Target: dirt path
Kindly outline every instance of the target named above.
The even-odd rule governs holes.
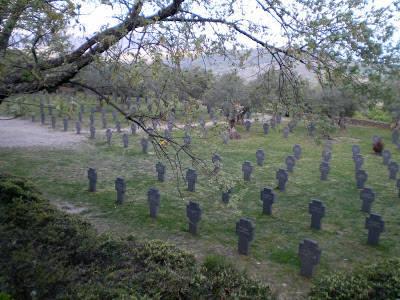
[[[50,129],[45,125],[42,126],[37,123],[33,123],[27,120],[15,119],[10,120],[0,120],[0,147],[6,148],[23,147],[21,148],[30,147],[39,147],[62,148],[73,148],[86,139],[84,136],[76,134],[72,132],[61,132]]]

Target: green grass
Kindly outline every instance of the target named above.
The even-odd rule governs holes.
[[[334,270],[348,270],[359,264],[367,264],[380,258],[397,256],[400,251],[400,222],[398,216],[400,201],[394,181],[389,181],[386,167],[382,165],[382,159],[371,152],[371,140],[373,135],[383,136],[386,148],[391,150],[393,159],[399,161],[400,155],[390,141],[390,132],[382,129],[354,127],[335,135],[329,180],[325,182],[320,182],[319,165],[323,147],[307,136],[304,127],[299,127],[285,141],[279,128],[266,136],[262,134],[262,126],[253,126],[249,134],[240,128],[241,140],[230,141],[228,145],[223,145],[218,129],[210,130],[207,138],[193,138],[192,151],[211,165],[211,157],[214,150],[221,155],[223,161],[222,172],[218,175],[227,179],[234,187],[230,204],[224,205],[221,201],[221,191],[215,179],[204,173],[199,174],[195,193],[187,192],[183,182],[177,183],[171,169],[167,164],[167,182],[157,183],[155,165],[159,159],[152,151],[147,155],[141,154],[139,136],[130,136],[129,149],[123,149],[121,134],[114,134],[112,147],[107,146],[103,134],[76,150],[0,149],[0,170],[29,177],[47,197],[57,202],[67,202],[90,209],[85,215],[101,229],[121,235],[132,234],[141,239],[161,239],[170,241],[193,252],[200,259],[212,254],[225,256],[239,267],[246,269],[255,276],[270,283],[276,292],[292,296],[307,290],[311,282],[299,276],[298,245],[305,237],[317,240],[322,250],[321,262],[316,271],[317,276],[328,274]],[[351,148],[352,144],[360,144],[365,161],[364,168],[369,174],[367,185],[376,191],[376,198],[371,211],[382,215],[386,229],[382,235],[380,245],[372,248],[366,244],[367,232],[364,228],[366,214],[360,212],[361,204],[355,182]],[[276,188],[275,171],[284,165],[284,160],[297,142],[303,149],[302,157],[296,164],[294,172],[290,174],[286,192],[276,191],[277,197],[272,216],[262,215],[262,205],[259,199],[260,189],[266,186]],[[252,218],[256,224],[255,237],[248,257],[237,255],[235,225],[241,216]],[[198,201],[204,211],[199,227],[199,236],[193,237],[188,233],[185,206],[189,200]],[[322,219],[322,231],[311,230],[307,204],[314,198],[322,200],[326,207],[326,216]],[[150,219],[146,195],[149,187],[157,187],[162,195],[158,219]],[[127,180],[126,202],[121,206],[115,205],[114,179],[119,175]],[[96,168],[98,175],[98,190],[95,194],[88,193],[86,173],[89,166]],[[246,160],[251,160],[255,169],[250,184],[242,181],[241,165]],[[265,165],[261,167],[256,166],[255,151],[262,147],[266,153]],[[184,167],[190,167],[190,161],[183,159]]]

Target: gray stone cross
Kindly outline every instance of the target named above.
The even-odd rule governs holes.
[[[293,147],[293,154],[296,160],[299,160],[301,158],[302,150],[300,145],[299,144],[295,144]]]
[[[97,173],[95,169],[91,168],[89,168],[87,174],[89,181],[89,192],[96,192],[97,177]]]
[[[245,161],[242,165],[242,169],[244,181],[250,181],[251,179],[251,174],[253,170],[253,166],[252,166],[250,161]]]
[[[310,239],[304,239],[299,245],[300,270],[300,275],[305,276],[303,277],[311,278],[313,274],[314,268],[314,267],[320,263],[321,250],[319,247],[317,242]]]
[[[375,199],[375,194],[371,188],[363,188],[360,192],[360,199],[362,200],[362,204],[361,211],[366,213],[370,213],[371,211],[371,206],[373,202]]]
[[[150,188],[148,191],[147,195],[148,197],[148,201],[150,213],[150,217],[153,218],[157,218],[159,208],[160,204],[160,194],[158,189],[154,188]]]
[[[260,149],[259,148],[256,152],[256,158],[258,167],[259,166],[263,166],[265,158],[265,154],[264,150]]]
[[[248,255],[249,253],[249,247],[251,242],[254,238],[254,233],[255,227],[253,223],[250,219],[245,218],[241,218],[236,224],[236,233],[239,237],[238,242],[238,250],[239,254],[244,255]]]
[[[383,221],[381,216],[376,214],[370,214],[370,216],[366,218],[365,227],[368,231],[368,238],[367,243],[370,245],[376,245],[379,243],[379,239],[380,235],[384,230],[384,221]]]
[[[311,228],[319,230],[321,229],[321,220],[325,215],[325,207],[323,203],[319,200],[313,199],[312,202],[309,203],[309,212],[311,215]]]
[[[288,178],[288,173],[283,169],[279,169],[276,174],[276,178],[278,181],[278,187],[280,191],[285,191],[286,185]]]
[[[197,235],[198,231],[198,224],[201,219],[202,211],[198,203],[190,201],[188,205],[187,203],[186,210],[186,214],[189,221],[189,232],[194,235]]]
[[[197,174],[196,170],[192,169],[188,169],[186,173],[186,178],[188,187],[188,191],[193,192],[195,192],[195,185],[197,181]]]
[[[117,197],[116,202],[117,204],[121,204],[123,203],[125,199],[126,185],[125,180],[122,178],[118,177],[115,182],[115,188],[117,192]]]
[[[276,196],[272,189],[271,189],[267,187],[265,188],[263,188],[260,193],[260,198],[263,204],[263,214],[270,215],[272,214],[272,205],[275,201],[276,200]]]

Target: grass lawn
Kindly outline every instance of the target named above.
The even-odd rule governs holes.
[[[178,181],[167,162],[167,180],[163,184],[157,181],[155,165],[159,159],[152,151],[146,155],[141,153],[140,135],[130,136],[129,149],[122,148],[122,134],[113,133],[113,146],[107,145],[104,133],[98,133],[96,140],[82,144],[79,148],[70,150],[38,149],[0,149],[0,170],[27,177],[32,180],[45,195],[56,203],[66,203],[87,208],[82,214],[93,222],[101,230],[120,235],[134,234],[139,239],[158,239],[167,240],[191,251],[200,259],[213,254],[223,255],[256,277],[270,283],[273,290],[289,298],[300,297],[309,289],[310,281],[299,276],[298,244],[305,238],[311,238],[318,242],[322,250],[321,262],[317,268],[315,276],[352,268],[359,264],[368,264],[382,257],[394,257],[400,253],[400,201],[394,180],[389,180],[387,168],[382,163],[382,158],[374,155],[371,149],[372,135],[379,135],[383,137],[385,148],[391,150],[393,159],[400,162],[400,154],[391,143],[390,132],[382,129],[354,127],[334,135],[331,168],[328,182],[320,181],[319,167],[323,146],[307,136],[305,128],[300,126],[285,140],[280,127],[265,137],[260,124],[252,127],[249,133],[239,128],[242,139],[230,141],[228,145],[223,144],[218,128],[210,129],[206,138],[196,137],[193,133],[192,150],[196,155],[206,160],[211,167],[211,155],[216,151],[222,158],[222,169],[217,178],[211,177],[206,173],[199,172],[195,193],[188,192],[182,179]],[[360,212],[361,202],[355,182],[351,148],[352,144],[359,144],[364,158],[364,168],[369,176],[366,186],[370,187],[377,193],[371,211],[382,215],[385,222],[385,230],[377,247],[367,246],[367,231],[364,227],[367,214]],[[264,187],[277,188],[275,174],[277,169],[283,167],[286,156],[292,153],[293,144],[300,144],[303,150],[302,158],[297,162],[293,173],[289,175],[286,192],[276,191],[277,197],[272,216],[262,215],[262,204],[260,200],[260,189]],[[238,255],[235,223],[242,217],[250,217],[256,225],[254,240],[248,257]],[[199,237],[189,235],[185,206],[190,199],[199,202],[203,212],[202,219],[199,225]],[[308,204],[312,199],[322,200],[326,207],[326,216],[322,219],[322,231],[311,230]],[[161,203],[158,219],[150,219],[146,192],[151,186],[160,189]],[[117,176],[124,177],[127,184],[126,203],[118,207],[115,203],[114,181]],[[96,168],[98,174],[97,193],[87,193],[88,182],[86,173],[88,167]],[[226,205],[221,202],[220,181],[226,181],[234,186],[230,204]],[[244,182],[241,167],[245,160],[251,161],[254,169],[251,182]],[[256,166],[255,152],[259,147],[266,151],[266,159],[263,167]],[[191,167],[190,161],[183,159],[183,167]],[[98,120],[97,125],[100,130],[101,124]]]

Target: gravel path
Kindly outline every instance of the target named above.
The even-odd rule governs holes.
[[[6,148],[23,147],[21,148],[30,147],[65,148],[73,148],[86,139],[84,136],[69,132],[56,131],[48,128],[46,125],[42,126],[37,123],[33,123],[30,121],[18,119],[14,119],[10,120],[0,120],[0,147]]]

